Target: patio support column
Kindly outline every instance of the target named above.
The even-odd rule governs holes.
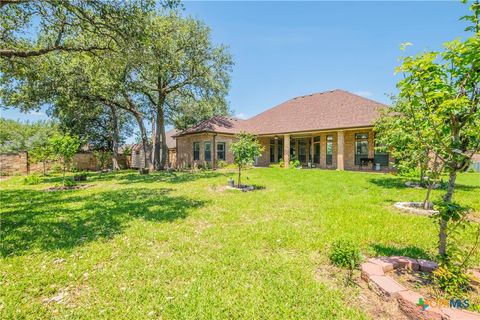
[[[310,141],[310,157],[309,161],[311,162],[313,168],[314,158],[314,135],[312,135]]]
[[[284,135],[284,154],[283,158],[284,162],[284,167],[287,168],[289,167],[290,157],[290,135]]]
[[[211,149],[212,151],[212,157],[211,155],[212,163],[212,169],[215,170],[216,168],[216,134],[213,134],[212,144],[213,144]]]
[[[276,135],[274,138],[274,162],[277,163],[278,163],[278,138]]]
[[[338,131],[337,136],[337,169],[343,171],[344,169],[344,131]]]

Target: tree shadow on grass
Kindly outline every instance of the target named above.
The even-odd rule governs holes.
[[[87,181],[114,181],[121,184],[142,183],[151,183],[162,182],[175,184],[180,183],[184,183],[204,179],[217,178],[215,177],[226,176],[226,173],[215,171],[201,171],[192,173],[190,172],[168,172],[164,171],[160,172],[155,172],[143,175],[135,171],[119,171],[121,172],[98,173],[90,173]]]
[[[393,246],[388,246],[381,244],[371,244],[370,246],[375,252],[379,256],[404,256],[414,258],[433,260],[431,254],[427,252],[423,249],[415,246],[397,247]]]
[[[368,179],[369,182],[374,184],[380,187],[387,188],[408,189],[412,189],[404,184],[408,181],[413,181],[418,182],[418,179],[399,178],[385,177],[381,177],[379,178],[372,178]],[[469,191],[474,191],[480,188],[480,186],[474,186],[456,183],[455,188],[456,190]],[[446,190],[446,186],[441,188],[436,190]],[[426,192],[427,188],[420,188],[417,190],[423,190]]]
[[[131,189],[107,191],[86,196],[82,196],[75,192],[47,192],[35,190],[10,190],[2,191],[1,200],[5,205],[0,220],[2,231],[0,235],[1,246],[0,253],[2,257],[13,255],[21,255],[31,250],[50,251],[60,249],[70,249],[101,238],[110,238],[122,232],[129,222],[134,219],[141,219],[163,223],[186,218],[190,211],[204,205],[204,201],[195,200],[182,196],[170,196],[171,189],[146,190],[138,188]]]
[[[391,189],[392,188],[396,188],[400,189],[409,188],[404,184],[407,180],[402,178],[382,177],[372,178],[368,179],[369,182],[383,188],[387,188]]]

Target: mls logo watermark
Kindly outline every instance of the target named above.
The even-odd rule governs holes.
[[[431,307],[448,307],[458,309],[467,309],[470,307],[470,303],[468,299],[459,299],[453,298],[449,300],[445,299],[440,299],[430,300],[422,298],[419,298],[417,305],[417,306],[421,307],[424,311],[429,309]]]

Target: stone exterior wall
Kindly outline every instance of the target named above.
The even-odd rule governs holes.
[[[184,168],[201,165],[205,165],[205,142],[211,142],[213,146],[213,134],[193,134],[191,135],[184,136],[176,138],[177,144],[177,155],[176,153],[177,167],[180,168]],[[215,142],[224,142],[226,151],[226,162],[233,163],[233,155],[230,151],[230,146],[235,140],[235,136],[229,135],[217,134],[215,138]],[[200,142],[200,155],[199,160],[195,161],[193,159],[193,142]],[[211,168],[211,161],[208,161],[208,164]],[[212,159],[214,150],[212,146]],[[215,155],[215,159],[217,158]]]
[[[266,166],[270,165],[270,137],[259,137],[258,139],[260,144],[262,145],[264,149],[260,157],[257,159],[256,164],[258,166]]]
[[[189,166],[204,164],[204,142],[208,141],[213,142],[213,134],[196,134],[194,135],[189,135],[177,138],[178,154],[177,153],[178,165],[181,169]],[[355,164],[355,134],[360,133],[368,133],[368,158],[374,158],[374,134],[373,129],[361,129],[357,130],[344,130],[344,170],[372,170],[371,166],[363,168]],[[312,136],[320,136],[320,162],[316,164],[316,168],[329,169],[337,169],[338,143],[338,131],[333,131],[329,132],[322,132]],[[258,139],[264,150],[256,162],[256,166],[266,166],[270,165],[270,140],[274,137],[260,136]],[[226,142],[226,157],[228,163],[233,163],[233,158],[229,146],[235,139],[233,135],[219,135],[215,138],[217,142]],[[326,154],[327,136],[333,136],[332,164],[327,165],[326,160]],[[193,158],[193,142],[200,142],[200,160],[194,163]],[[306,141],[307,149],[307,160],[311,152],[311,137],[303,135],[302,138]],[[385,171],[392,170],[391,166],[386,167],[382,166],[380,170]],[[291,145],[296,137],[293,133],[290,137]],[[284,140],[284,135],[278,135],[279,139]],[[296,146],[296,153],[298,156],[298,143]]]
[[[0,154],[0,175],[29,174],[28,157],[28,152],[21,152],[19,153],[8,153]]]

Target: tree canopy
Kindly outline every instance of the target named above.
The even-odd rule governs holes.
[[[454,192],[457,173],[466,170],[471,162],[472,156],[480,151],[480,25],[480,6],[477,1],[470,6],[472,14],[462,18],[470,23],[466,31],[473,31],[473,35],[464,41],[458,39],[445,43],[442,51],[432,51],[404,57],[396,71],[404,76],[398,83],[399,94],[387,115],[383,116],[378,125],[381,141],[397,153],[400,161],[416,165],[415,161],[427,155],[427,163],[434,159],[440,162],[444,173],[449,173],[448,189],[443,198],[443,202],[450,203]],[[458,216],[455,212],[446,211],[438,216],[440,224],[439,241],[439,256],[446,256],[447,240],[447,225],[450,220],[457,220]],[[406,155],[415,149],[413,155]],[[452,207],[443,204],[442,208]]]
[[[86,2],[66,1],[60,5],[55,1],[47,1],[43,4],[33,4],[27,1],[24,6],[2,5],[4,17],[24,14],[26,21],[15,26],[11,25],[11,45],[20,50],[40,50],[44,47],[54,48],[55,54],[28,55],[10,57],[0,56],[0,97],[3,107],[13,107],[25,111],[47,106],[49,114],[59,119],[61,127],[67,127],[69,132],[88,136],[88,140],[111,147],[114,155],[116,146],[122,141],[122,133],[129,132],[129,124],[134,120],[138,127],[145,153],[145,163],[160,170],[166,165],[166,148],[165,125],[172,125],[181,130],[212,116],[229,113],[228,105],[225,98],[228,92],[232,59],[225,46],[213,44],[210,38],[210,29],[199,20],[183,16],[178,9],[178,1],[161,2],[159,7],[155,1],[139,1],[124,3],[113,1]],[[17,36],[19,30],[26,28],[34,15],[40,17],[41,25],[47,24],[50,28],[37,28],[36,38],[26,40]],[[65,34],[60,37],[64,44],[76,49],[64,50],[47,41],[50,33],[59,34]],[[47,19],[48,13],[54,7],[76,23],[66,23],[60,14]],[[102,50],[80,50],[93,43]],[[98,11],[102,13],[91,19],[84,18]],[[111,144],[107,136],[115,136]],[[147,128],[152,127],[150,138]],[[19,44],[27,41],[24,47]],[[40,10],[42,5],[47,9]],[[19,11],[12,13],[15,8]]]
[[[259,142],[257,138],[253,135],[249,133],[244,133],[237,135],[235,142],[231,144],[230,149],[233,154],[234,158],[234,162],[238,167],[238,186],[241,187],[241,168],[254,163],[255,159],[261,155],[264,149]]]

